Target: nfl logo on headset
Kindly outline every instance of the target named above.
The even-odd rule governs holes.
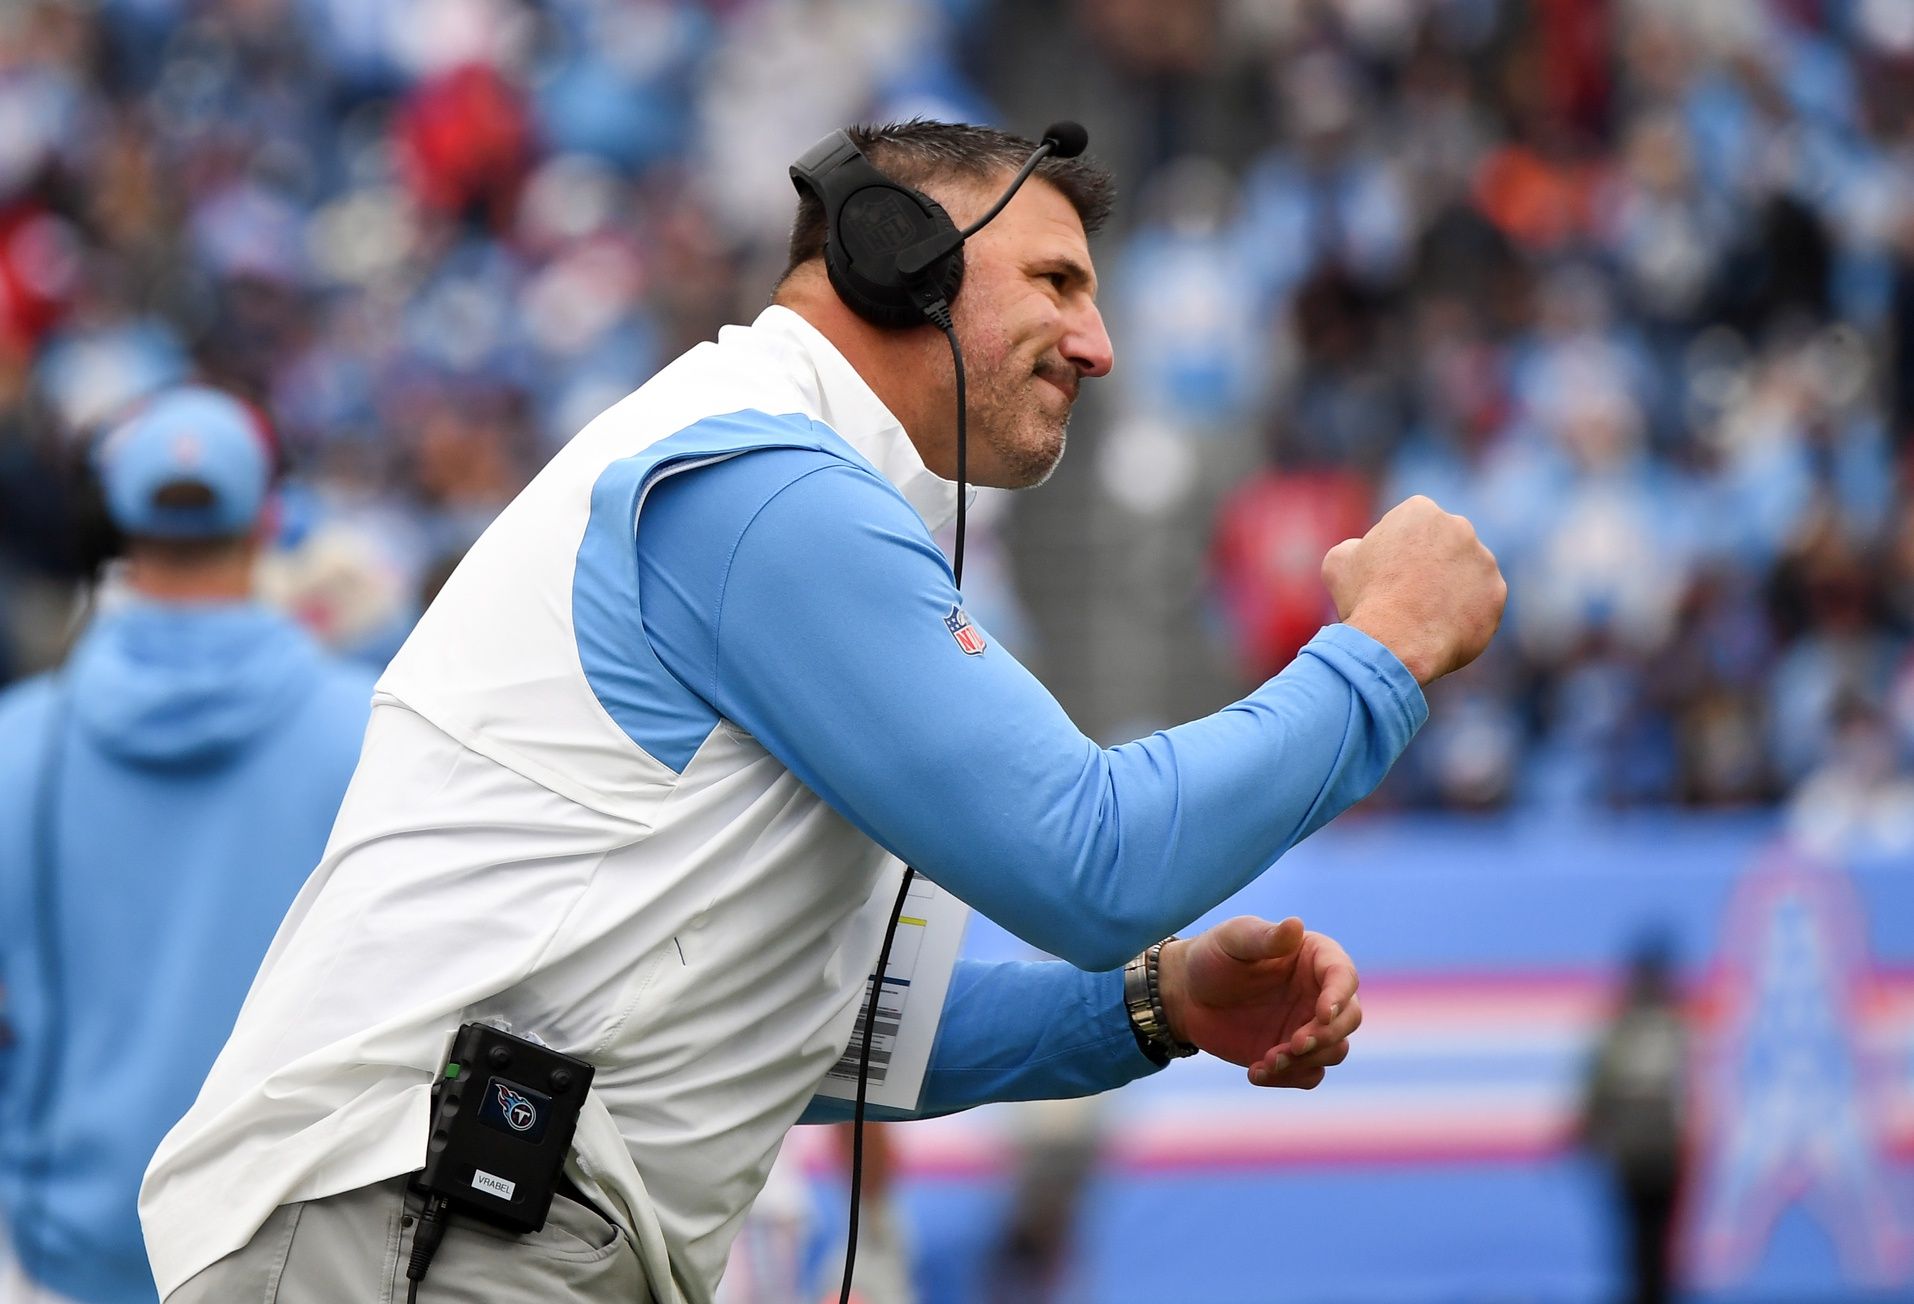
[[[987,644],[966,613],[959,606],[953,606],[943,621],[961,649],[968,655],[978,655],[985,651]]]

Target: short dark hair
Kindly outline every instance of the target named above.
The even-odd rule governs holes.
[[[146,554],[173,565],[194,565],[221,559],[249,544],[249,533],[176,537],[135,535],[128,540],[126,549]],[[167,510],[186,511],[204,510],[214,505],[217,497],[212,489],[201,482],[189,480],[170,480],[155,489],[148,500],[154,507]]]
[[[900,123],[849,127],[852,140],[876,168],[891,179],[920,190],[940,179],[954,179],[982,186],[1019,169],[1039,143],[995,128],[914,118]],[[1067,159],[1045,158],[1032,174],[1052,185],[1072,204],[1088,236],[1100,230],[1110,214],[1115,188],[1111,174],[1092,158],[1080,156]],[[800,196],[790,236],[788,262],[778,281],[780,285],[795,269],[824,253],[826,237],[824,208],[816,196],[804,190]]]
[[[153,490],[149,500],[154,508],[171,511],[201,511],[209,509],[216,504],[216,496],[213,490],[202,482],[190,480],[170,480]]]

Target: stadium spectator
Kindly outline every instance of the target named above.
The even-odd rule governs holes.
[[[1245,678],[1255,682],[1270,676],[1292,661],[1334,612],[1321,581],[1320,560],[1338,542],[1362,534],[1369,524],[1371,493],[1368,485],[1347,468],[1277,467],[1265,469],[1239,486],[1220,504],[1211,549],[1212,576],[1234,635],[1237,654]]]
[[[0,1288],[8,1303],[151,1304],[157,1299],[134,1206],[140,1177],[160,1139],[192,1102],[288,904],[321,852],[358,751],[370,696],[370,675],[330,663],[298,625],[248,598],[267,519],[272,451],[254,414],[223,393],[191,386],[165,391],[110,432],[97,451],[96,472],[108,517],[126,537],[124,569],[62,670],[14,686],[0,701],[0,975],[12,1044],[0,1052],[0,1224],[26,1278]]]
[[[1686,1164],[1688,1036],[1665,945],[1657,940],[1642,943],[1632,961],[1625,997],[1592,1056],[1584,1088],[1580,1139],[1604,1168],[1612,1189],[1627,1255],[1625,1259],[1633,1304],[1665,1304],[1675,1287],[1673,1232]]]
[[[1879,710],[1868,704],[1851,698],[1837,704],[1831,724],[1833,736],[1825,761],[1802,781],[1790,802],[1789,825],[1795,845],[1837,863],[1854,858],[1874,858],[1906,864],[1914,853],[1914,781],[1897,762],[1905,748]]]

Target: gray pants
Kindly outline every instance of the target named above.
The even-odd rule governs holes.
[[[405,1274],[422,1202],[402,1177],[337,1195],[278,1208],[245,1246],[201,1271],[167,1297],[166,1304],[406,1304],[408,1283]],[[419,1290],[417,1304],[647,1304],[652,1300],[635,1248],[624,1233],[592,1207],[558,1195],[542,1232],[520,1236],[453,1214],[448,1219],[442,1243]]]

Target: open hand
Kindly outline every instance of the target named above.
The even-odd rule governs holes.
[[[1220,924],[1195,937],[1166,944],[1160,958],[1160,992],[1173,1035],[1209,1053],[1249,1068],[1249,1081],[1258,1086],[1312,1088],[1348,1056],[1348,1038],[1361,1024],[1357,971],[1344,949],[1328,935],[1307,931],[1299,917],[1276,923],[1243,915]]]

